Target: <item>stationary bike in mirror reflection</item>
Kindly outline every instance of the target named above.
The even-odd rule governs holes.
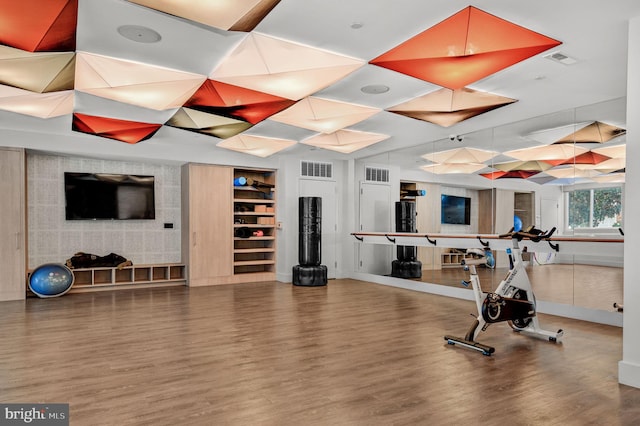
[[[562,328],[555,332],[546,331],[540,328],[536,314],[535,297],[525,268],[519,244],[524,238],[535,242],[550,238],[555,231],[555,227],[546,233],[532,227],[524,231],[514,232],[513,228],[509,233],[500,235],[500,238],[512,238],[513,247],[507,250],[510,262],[510,268],[507,276],[503,279],[494,292],[483,295],[476,269],[476,265],[486,264],[486,259],[464,259],[461,266],[470,273],[470,281],[462,281],[465,286],[471,285],[479,314],[464,338],[447,335],[443,338],[451,345],[459,345],[479,351],[488,356],[495,352],[495,348],[476,341],[477,335],[488,328],[490,324],[507,321],[514,331],[545,339],[551,342],[559,343],[563,334]]]

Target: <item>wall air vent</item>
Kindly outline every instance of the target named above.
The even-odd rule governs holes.
[[[576,63],[577,61],[574,59],[560,52],[554,52],[556,53],[552,53],[545,56],[544,57],[553,61],[561,63],[565,65],[571,65]]]
[[[332,172],[333,164],[328,162],[319,162],[301,161],[301,166],[300,175],[303,177],[311,177],[329,179],[333,178]]]
[[[389,181],[389,169],[380,168],[366,167],[365,170],[365,181],[369,182],[373,182],[388,183]]]

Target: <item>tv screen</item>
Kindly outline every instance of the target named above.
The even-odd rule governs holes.
[[[470,198],[442,194],[441,197],[441,224],[453,224],[470,225]]]
[[[65,172],[64,176],[65,184],[65,214],[67,220],[86,220],[109,219],[116,220],[139,219],[155,219],[154,176],[99,173],[85,173]]]

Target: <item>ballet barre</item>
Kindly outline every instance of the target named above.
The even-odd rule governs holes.
[[[360,244],[377,244],[415,246],[436,248],[456,248],[461,249],[488,248],[492,250],[503,251],[512,247],[511,237],[502,237],[497,234],[439,234],[384,232],[368,232],[363,231],[350,233]],[[590,236],[555,236],[550,238],[544,238],[539,241],[525,240],[521,242],[522,248],[526,247],[526,251],[542,253],[558,253],[572,255],[623,256],[624,241],[623,237],[609,238],[601,238]]]

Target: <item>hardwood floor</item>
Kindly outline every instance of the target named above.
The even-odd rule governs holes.
[[[622,329],[540,314],[541,325],[551,330],[562,328],[566,331],[563,344],[555,344],[513,333],[506,324],[493,324],[478,340],[496,347],[496,353],[489,358],[470,350],[445,344],[444,334],[464,335],[472,320],[473,302],[350,280],[333,280],[325,287],[298,287],[276,282],[192,288],[178,287],[72,294],[57,298],[0,303],[0,402],[69,402],[71,425],[588,425],[640,425],[640,390],[617,383],[617,363],[621,359]]]

